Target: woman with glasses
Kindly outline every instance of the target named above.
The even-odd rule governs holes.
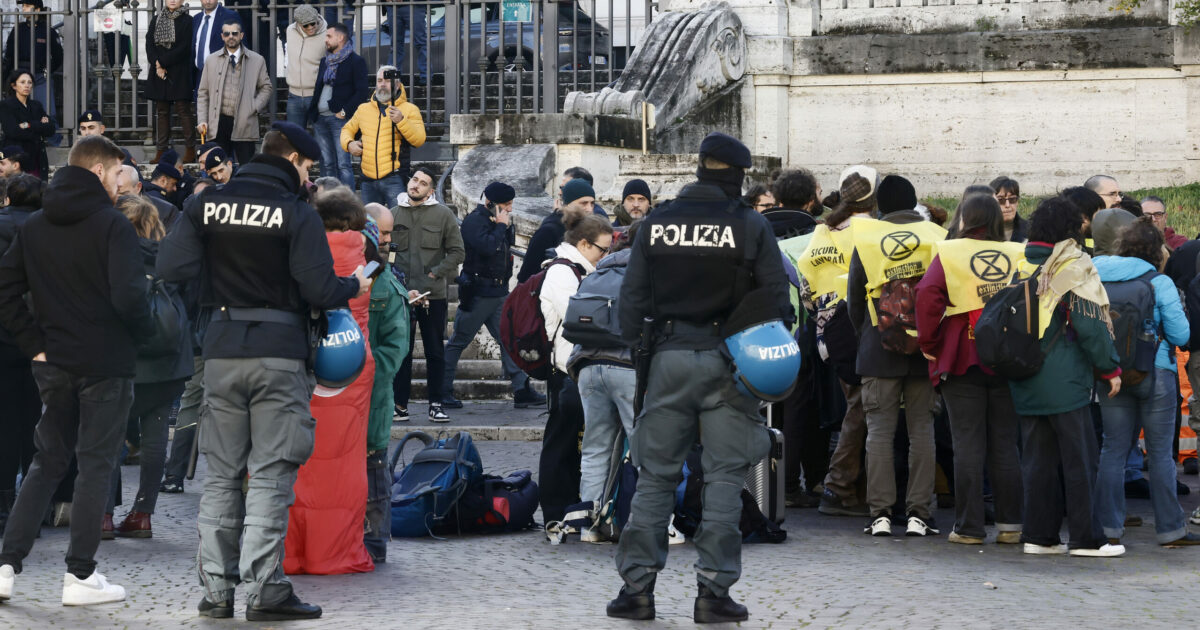
[[[575,345],[563,338],[563,324],[570,297],[576,293],[583,277],[595,271],[596,265],[608,252],[612,245],[613,229],[607,218],[595,214],[563,213],[563,222],[566,230],[562,241],[543,265],[545,273],[540,293],[540,309],[545,321],[546,334],[551,343],[553,368],[547,383],[549,395],[549,416],[546,426],[539,465],[541,490],[540,500],[547,528],[555,521],[562,521],[567,507],[580,502],[581,454],[578,446],[580,433],[584,430],[583,406],[577,385],[568,375],[568,362]]]
[[[1020,187],[1017,181],[1007,176],[1002,175],[993,180],[990,184],[996,200],[1000,206],[1003,218],[1005,240],[1009,242],[1026,242],[1028,238],[1028,221],[1019,216],[1018,209],[1020,198]]]

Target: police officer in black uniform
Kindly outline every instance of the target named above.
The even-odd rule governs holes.
[[[668,555],[667,528],[684,458],[697,441],[703,445],[702,465],[704,477],[702,522],[694,540],[699,556],[695,567],[700,590],[693,609],[696,623],[741,621],[748,618],[747,609],[727,595],[741,573],[740,495],[748,468],[767,454],[771,442],[756,400],[738,391],[721,347],[724,337],[722,325],[745,295],[756,288],[769,292],[768,317],[794,321],[781,255],[768,222],[740,198],[745,169],[751,166],[750,150],[738,140],[722,133],[710,133],[700,144],[698,181],[685,186],[674,201],[660,205],[642,226],[634,244],[622,290],[619,315],[624,333],[632,342],[642,329],[645,316],[655,319],[654,354],[649,367],[644,405],[630,440],[631,453],[640,473],[629,522],[621,534],[615,562],[625,585],[607,608],[608,616],[635,619],[654,618],[653,588]]]
[[[264,137],[262,152],[243,166],[228,184],[203,191],[161,245],[157,268],[160,277],[172,281],[185,281],[202,273],[200,302],[213,312],[202,343],[208,414],[201,424],[199,444],[208,461],[208,475],[197,518],[200,540],[198,571],[205,594],[199,605],[200,616],[230,618],[235,587],[242,582],[248,591],[246,618],[253,621],[317,618],[322,609],[299,601],[283,571],[284,540],[297,470],[310,457],[314,444],[314,425],[309,404],[316,381],[307,366],[310,347],[309,310],[339,307],[370,289],[360,267],[353,277],[337,278],[320,216],[297,196],[320,152],[316,141],[297,125],[277,121]],[[243,499],[242,484],[248,472],[250,485]]]

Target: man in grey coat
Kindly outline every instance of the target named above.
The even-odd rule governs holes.
[[[197,93],[197,128],[204,137],[213,139],[241,165],[249,161],[254,153],[256,143],[262,137],[257,118],[266,113],[272,89],[264,58],[257,53],[242,46],[243,31],[240,21],[230,18],[221,25],[221,36],[225,45],[222,50],[209,56],[205,61]]]

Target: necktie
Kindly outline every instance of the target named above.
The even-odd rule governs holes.
[[[208,51],[209,27],[210,15],[205,15],[204,19],[197,43],[196,64],[196,68],[203,68],[204,62]]]
[[[237,62],[237,57],[230,54],[229,59],[229,60],[231,68],[236,68]]]

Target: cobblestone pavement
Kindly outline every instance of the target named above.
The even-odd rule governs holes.
[[[696,553],[691,545],[675,546],[657,587],[658,619],[653,622],[624,622],[605,618],[602,608],[620,585],[613,566],[614,546],[571,543],[552,547],[536,532],[497,536],[392,541],[388,562],[369,574],[330,577],[297,576],[294,581],[301,597],[325,607],[322,620],[284,624],[250,624],[242,620],[199,620],[194,611],[200,594],[193,571],[196,542],[195,521],[201,483],[190,483],[184,495],[162,495],[153,539],[105,541],[99,553],[100,570],[130,591],[126,603],[75,609],[59,606],[67,530],[45,529],[17,582],[16,598],[0,606],[0,628],[186,628],[275,627],[356,629],[495,628],[690,628]],[[733,591],[751,609],[747,628],[963,628],[1178,627],[1192,623],[1200,578],[1200,549],[1164,549],[1154,544],[1152,514],[1148,501],[1131,501],[1131,510],[1147,519],[1145,526],[1129,529],[1126,558],[1110,559],[1024,556],[1018,546],[958,546],[944,541],[953,513],[943,509],[936,514],[944,535],[936,538],[872,538],[861,534],[861,519],[824,517],[811,510],[788,511],[786,544],[746,546],[744,554],[745,577]],[[499,473],[537,466],[538,442],[478,442],[487,469]],[[1183,504],[1189,511],[1197,505],[1196,477],[1185,478],[1194,488]],[[124,478],[137,479],[131,467]],[[245,607],[239,595],[238,618]]]

